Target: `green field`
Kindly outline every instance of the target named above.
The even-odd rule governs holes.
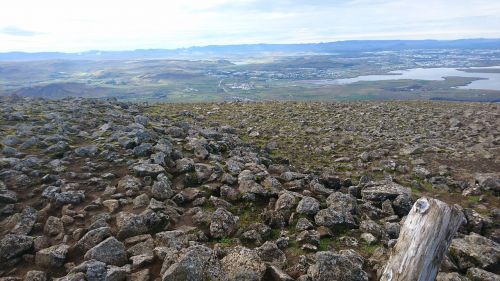
[[[450,77],[442,81],[406,80],[393,80],[370,82],[360,82],[347,85],[338,85],[315,83],[317,81],[355,77],[360,75],[383,74],[396,70],[420,67],[451,67],[461,68],[473,66],[487,66],[500,64],[500,59],[493,55],[476,55],[467,60],[468,53],[422,60],[419,51],[402,54],[390,52],[330,55],[243,57],[232,62],[225,60],[174,60],[170,59],[146,60],[57,60],[14,62],[0,62],[0,95],[14,94],[52,98],[62,98],[68,96],[95,97],[95,98],[114,97],[122,100],[156,102],[192,102],[242,100],[256,101],[269,100],[295,100],[299,101],[320,100],[389,100],[430,99],[468,101],[500,101],[500,91],[472,90],[455,89],[471,82],[475,78]],[[496,69],[483,69],[482,71],[493,73]]]

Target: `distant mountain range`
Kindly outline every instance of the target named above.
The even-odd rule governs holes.
[[[234,56],[253,56],[263,54],[281,54],[285,55],[307,53],[329,54],[334,53],[350,53],[385,51],[393,51],[413,49],[500,49],[500,39],[462,39],[458,40],[364,40],[342,41],[323,43],[285,44],[257,44],[235,45],[219,45],[173,49],[144,49],[125,51],[90,51],[79,53],[47,52],[28,53],[24,52],[16,52],[0,53],[0,61],[20,61],[63,59],[72,60],[84,60],[145,59],[182,58],[224,58]]]

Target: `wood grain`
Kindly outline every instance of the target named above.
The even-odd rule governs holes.
[[[423,197],[416,201],[406,219],[402,228],[397,242],[392,251],[381,278],[380,281],[432,281],[436,278],[441,262],[447,251],[452,239],[459,227],[465,220],[463,213],[457,206],[451,206],[443,202],[436,199],[428,198]]]

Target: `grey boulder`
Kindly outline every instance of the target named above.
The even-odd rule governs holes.
[[[351,250],[346,251],[342,251],[339,253],[335,253],[327,251],[316,253],[316,261],[308,270],[308,276],[314,281],[328,281],[332,280],[343,281],[368,281],[367,273],[362,270],[363,261],[361,257]]]
[[[450,247],[450,256],[457,264],[462,271],[472,267],[478,267],[484,269],[491,269],[498,268],[500,255],[500,245],[495,242],[475,233],[471,233],[470,235],[467,235],[462,238],[452,240]]]
[[[42,267],[60,267],[64,265],[69,248],[69,246],[64,244],[60,244],[62,245],[57,245],[49,247],[50,248],[43,249],[37,252],[35,258],[35,262],[38,266]]]
[[[127,256],[124,244],[116,239],[115,237],[110,237],[100,243],[86,252],[84,257],[86,260],[93,259],[106,263],[106,264],[119,266],[124,265],[127,261]]]
[[[216,238],[220,238],[232,235],[235,232],[238,219],[230,212],[223,208],[219,208],[213,213],[210,225],[210,233],[212,237]]]
[[[169,258],[165,259],[162,277],[162,281],[179,281],[184,280],[188,281],[207,280],[228,280],[225,276],[221,269],[220,263],[213,251],[208,247],[199,245],[188,248],[182,253],[179,253],[178,259],[174,263],[170,265]]]

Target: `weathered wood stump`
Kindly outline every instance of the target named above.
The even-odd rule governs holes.
[[[392,251],[381,278],[380,281],[434,281],[438,272],[441,263],[447,251],[452,239],[459,227],[465,220],[463,213],[457,206],[451,206],[441,201],[435,199],[423,197],[416,201],[405,221],[401,229],[400,235],[397,242]]]

